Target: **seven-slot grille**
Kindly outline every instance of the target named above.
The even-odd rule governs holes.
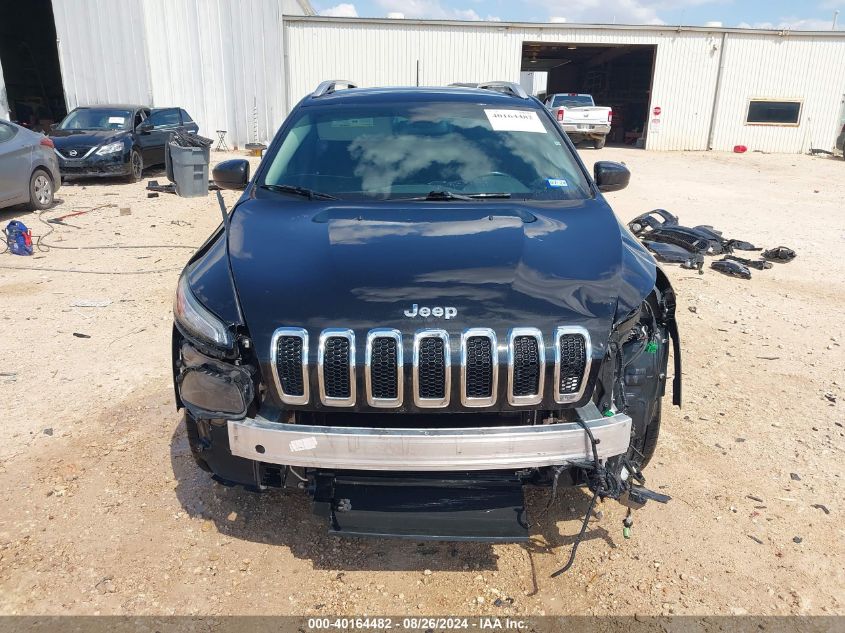
[[[366,402],[373,407],[395,408],[403,405],[404,385],[403,338],[397,329],[374,329],[367,333],[364,369]],[[496,405],[498,397],[499,349],[495,332],[486,328],[474,328],[462,332],[460,339],[460,400],[464,407],[484,407]],[[451,392],[451,353],[449,335],[444,329],[419,330],[413,337],[412,389],[414,405],[423,408],[441,408],[449,405]],[[317,354],[317,378],[321,402],[327,406],[349,407],[356,404],[356,350],[354,333],[347,329],[327,329],[320,333]],[[514,406],[536,405],[542,402],[546,372],[545,347],[542,333],[537,328],[513,328],[507,336],[507,401]],[[272,337],[271,358],[273,375],[282,403],[302,405],[309,403],[309,342],[307,330],[299,328],[279,328]],[[553,338],[554,368],[553,388],[555,403],[576,403],[583,396],[591,363],[591,347],[589,334],[583,327],[557,327]]]

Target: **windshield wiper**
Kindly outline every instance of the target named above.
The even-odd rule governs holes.
[[[263,184],[258,187],[268,190],[298,195],[312,199],[337,200],[338,198],[332,195],[297,186],[272,184]]]
[[[420,197],[402,198],[402,200],[417,201],[432,201],[455,200],[462,200],[467,201],[475,199],[492,198],[510,198],[512,194],[506,193],[489,193],[467,194],[467,195],[455,193],[447,190],[433,190],[425,196]]]

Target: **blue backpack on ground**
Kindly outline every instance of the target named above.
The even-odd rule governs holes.
[[[12,254],[25,256],[33,254],[33,248],[31,232],[22,222],[14,220],[9,222],[5,230],[7,247]]]

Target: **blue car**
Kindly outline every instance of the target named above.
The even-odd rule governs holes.
[[[668,498],[643,487],[642,472],[657,447],[670,346],[674,346],[673,403],[680,404],[680,355],[673,288],[648,251],[619,223],[603,194],[625,188],[631,175],[621,163],[597,162],[591,175],[549,110],[515,84],[496,82],[472,87],[359,89],[341,81],[324,82],[291,111],[252,178],[246,160],[224,161],[212,171],[216,185],[244,193],[182,273],[175,297],[172,370],[178,406],[184,410],[187,434],[195,461],[221,481],[260,489],[289,486],[306,490],[333,533],[424,539],[515,541],[529,538],[523,487],[585,486],[597,498],[617,499],[631,509]]]

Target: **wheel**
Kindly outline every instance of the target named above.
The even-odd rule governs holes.
[[[601,149],[605,146],[606,142],[606,137],[602,136],[601,138],[596,139],[595,138],[593,142],[595,150],[596,149]]]
[[[637,450],[629,450],[629,456],[634,462],[638,463],[641,469],[645,468],[652,458],[656,450],[660,430],[662,409],[661,399],[657,399],[655,405],[651,421],[646,427],[645,432],[642,437],[638,437],[634,442],[632,448]]]
[[[128,177],[129,182],[137,182],[142,179],[143,169],[143,160],[140,153],[136,149],[132,149],[130,157],[130,163],[131,171]]]
[[[51,176],[44,169],[36,169],[33,173],[30,180],[30,204],[33,209],[38,211],[47,209],[53,204],[54,196],[54,188]]]

